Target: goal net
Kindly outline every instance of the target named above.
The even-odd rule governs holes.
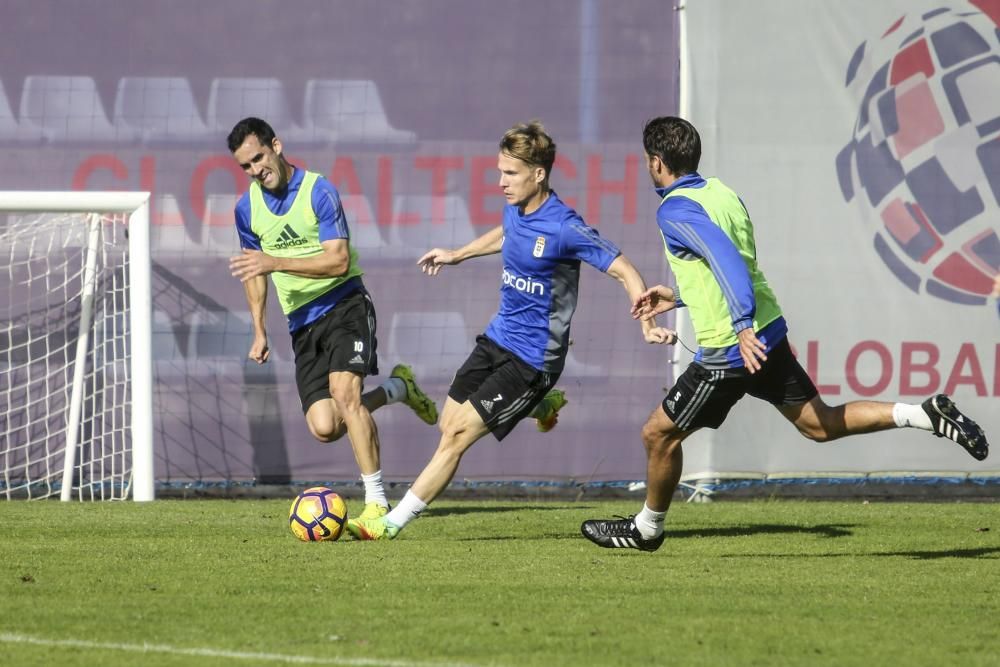
[[[148,193],[113,192],[0,192],[0,253],[6,274],[0,299],[0,491],[7,499],[59,497],[63,500],[153,500],[149,229]]]

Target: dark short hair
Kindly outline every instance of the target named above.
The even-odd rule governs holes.
[[[666,116],[652,119],[646,123],[643,132],[643,145],[647,154],[658,157],[674,176],[679,177],[698,170],[701,154],[701,144],[700,137],[695,127],[690,122],[678,117]]]
[[[228,135],[227,140],[228,147],[231,153],[235,152],[244,142],[249,135],[255,135],[260,143],[265,146],[271,146],[276,136],[272,127],[264,120],[254,117],[248,117],[239,121]]]

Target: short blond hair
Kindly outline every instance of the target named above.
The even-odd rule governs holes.
[[[521,160],[531,166],[540,166],[545,170],[547,179],[552,169],[556,154],[556,144],[546,132],[541,122],[537,120],[533,120],[527,123],[519,123],[510,128],[503,136],[500,142],[500,151],[508,156]]]

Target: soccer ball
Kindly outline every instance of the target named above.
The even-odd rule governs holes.
[[[844,199],[856,201],[873,228],[874,250],[899,281],[918,294],[925,293],[958,304],[978,305],[986,303],[1000,265],[1000,14],[995,5],[972,0],[956,9],[932,8],[924,13],[912,10],[859,46],[847,68],[846,86],[853,91],[859,111],[853,137],[837,158],[837,169]]]
[[[326,487],[312,487],[300,493],[292,503],[289,513],[289,526],[292,533],[302,541],[333,541],[340,537],[347,519],[347,510],[345,502],[337,493]]]

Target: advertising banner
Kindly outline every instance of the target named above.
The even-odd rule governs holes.
[[[1000,436],[1000,323],[996,299],[989,297],[1000,260],[1000,3],[990,0],[935,2],[849,0],[842,2],[767,0],[750,3],[698,0],[688,4],[691,82],[691,119],[701,132],[704,148],[701,173],[718,176],[741,195],[754,222],[759,263],[777,295],[790,327],[789,339],[828,405],[860,400],[918,403],[937,393],[946,393],[996,441]],[[898,429],[822,444],[807,441],[768,404],[745,398],[719,431],[698,433],[685,448],[687,478],[824,475],[895,473],[977,477],[1000,471],[996,456],[979,464],[953,443],[913,429]]]

